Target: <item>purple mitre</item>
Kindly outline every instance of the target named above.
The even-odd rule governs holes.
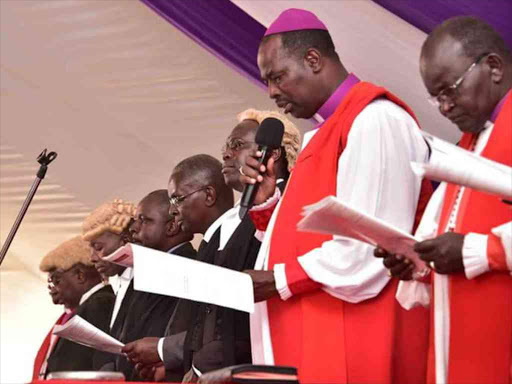
[[[315,14],[309,11],[295,8],[291,8],[282,12],[269,27],[266,31],[265,36],[291,31],[306,30],[327,30],[327,28],[323,22],[319,20]]]

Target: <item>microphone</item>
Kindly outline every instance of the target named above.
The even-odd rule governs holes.
[[[262,152],[262,155],[259,160],[258,167],[262,164],[266,165],[272,153],[272,150],[280,148],[282,142],[284,131],[284,126],[282,122],[275,118],[269,117],[262,121],[258,129],[255,137],[255,141],[258,146],[258,150]],[[254,184],[247,184],[244,189],[240,204],[239,216],[242,220],[252,206],[260,184],[258,182]]]

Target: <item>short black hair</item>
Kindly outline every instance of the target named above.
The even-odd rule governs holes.
[[[233,198],[233,193],[231,188],[226,185],[222,171],[222,163],[217,159],[212,156],[205,154],[199,154],[187,158],[183,160],[174,168],[171,177],[178,175],[188,181],[195,183],[196,187],[207,186],[213,186],[221,200],[225,196]]]
[[[265,36],[262,40],[261,44],[265,43],[274,36],[281,36],[282,45],[288,54],[301,58],[305,55],[308,49],[315,48],[324,56],[332,58],[338,58],[333,41],[328,31],[324,30],[301,30],[297,31],[292,31],[280,33],[278,34]]]
[[[458,16],[447,20],[435,28],[422,45],[422,54],[432,49],[434,44],[441,38],[448,35],[462,44],[464,54],[468,57],[474,59],[485,53],[497,53],[505,59],[510,62],[512,58],[510,50],[501,36],[493,27],[481,19],[471,16]]]
[[[169,211],[170,205],[168,193],[167,189],[156,190],[151,192],[140,201],[150,202],[157,204],[159,208],[162,215],[166,218],[169,216]]]

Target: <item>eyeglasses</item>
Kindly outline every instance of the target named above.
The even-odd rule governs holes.
[[[474,68],[482,59],[490,54],[486,52],[478,56],[477,58],[466,70],[452,85],[446,87],[440,91],[437,95],[428,97],[428,100],[433,107],[439,108],[441,104],[449,100],[452,102],[459,96],[458,91],[459,86],[460,86],[465,78]]]
[[[64,275],[70,272],[72,273],[76,273],[77,271],[77,266],[76,264],[65,270],[63,269],[59,269],[56,271],[49,274],[47,279],[48,285],[50,289],[54,288],[59,285],[61,280]]]
[[[202,187],[189,193],[181,196],[174,196],[170,198],[169,199],[169,203],[170,201],[171,208],[176,208],[188,197],[197,192],[204,190],[208,188],[208,186],[204,186],[206,187]],[[172,212],[172,209],[170,209],[170,212]]]
[[[221,153],[225,153],[228,149],[234,152],[240,151],[241,150],[247,147],[252,144],[256,143],[252,141],[246,141],[242,139],[238,138],[232,138],[227,140],[227,141],[223,146],[221,150]]]

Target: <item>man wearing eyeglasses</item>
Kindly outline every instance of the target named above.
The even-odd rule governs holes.
[[[434,335],[431,339],[428,378],[429,383],[510,383],[512,360],[512,241],[512,210],[497,197],[457,185],[442,183],[430,201],[417,234],[430,239],[417,244],[415,249],[433,270],[432,327]],[[421,76],[430,95],[429,100],[442,114],[456,125],[464,133],[458,146],[490,159],[512,167],[512,53],[498,33],[486,23],[473,17],[457,17],[448,20],[436,28],[423,44],[420,60]],[[394,276],[407,280],[411,278],[409,265],[378,248],[374,254],[384,258],[384,264]],[[402,303],[410,305],[416,303],[415,295],[406,291],[406,284],[402,284],[403,290]]]
[[[243,312],[206,304],[196,304],[196,310],[198,314],[192,327],[188,328],[188,335],[185,345],[185,361],[189,360],[193,368],[189,376],[195,376],[223,367],[252,362],[249,325],[249,315]],[[226,184],[235,191],[242,192],[244,187],[240,180],[240,168],[245,162],[246,158],[257,146],[254,141],[259,126],[265,118],[272,117],[279,119],[284,124],[284,133],[281,148],[276,149],[271,153],[275,163],[277,183],[282,191],[289,176],[289,170],[294,166],[300,144],[300,132],[282,113],[249,109],[238,115],[238,124],[229,135],[222,150],[223,165],[222,172]],[[247,216],[241,220],[239,216],[239,205],[237,204],[222,216],[223,221],[220,227],[221,235],[219,247],[213,260],[213,264],[239,271],[253,269],[261,244],[251,219]]]
[[[165,362],[168,369],[166,379],[176,381],[179,369],[183,369],[183,355],[176,359],[176,355],[182,355],[185,347],[185,359],[190,363],[194,361],[197,372],[207,371],[229,365],[251,361],[248,318],[247,314],[228,309],[181,300],[178,309],[171,322],[166,337],[159,345],[159,356],[156,355],[156,348],[139,349],[133,353],[134,358],[145,365],[144,372],[149,374],[148,378],[154,378],[147,366],[152,364],[156,365],[160,359]],[[289,174],[289,170],[294,164],[300,144],[300,132],[288,119],[276,112],[249,109],[238,115],[238,124],[229,135],[222,149],[223,164],[222,175],[227,186],[241,193],[244,186],[239,182],[240,168],[246,157],[256,146],[254,139],[260,123],[267,117],[274,117],[280,119],[284,125],[283,147],[274,151],[273,156],[276,161],[277,176],[279,180],[279,185],[284,187],[284,183]],[[253,267],[260,243],[255,236],[255,229],[249,217],[241,221],[238,214],[238,204],[221,216],[220,232],[221,236],[213,263],[235,270],[241,270]],[[190,328],[184,312],[190,309],[189,305],[198,307],[193,310],[200,313],[206,312],[206,316],[197,318],[191,330],[196,334],[203,334],[202,340],[194,340],[190,337],[185,345],[185,331]],[[199,186],[182,195],[171,195],[171,202],[178,209],[190,197],[203,190],[204,186]]]
[[[58,324],[64,324],[72,315],[76,314],[103,331],[108,331],[108,326],[114,303],[115,297],[111,287],[103,283],[100,276],[89,259],[90,250],[87,243],[78,236],[63,243],[51,252],[41,261],[40,268],[43,272],[49,272],[50,282],[58,293],[59,301],[64,303],[66,307],[75,310],[66,312],[58,319]],[[40,379],[44,379],[48,373],[59,371],[88,371],[95,370],[94,363],[95,350],[49,334],[45,340],[47,347],[46,359],[41,365],[35,364],[40,370],[33,375],[38,374]],[[36,360],[40,360],[42,356],[38,353]]]
[[[54,283],[58,278],[57,275],[58,274],[57,269],[51,269],[47,271],[48,273],[47,281],[48,283],[48,291],[54,305],[64,305],[64,312],[56,321],[55,325],[62,325],[66,323],[73,314],[75,309],[74,307],[70,307],[70,303],[65,303],[60,295],[58,288]],[[45,369],[41,369],[47,364],[46,361],[49,354],[56,342],[56,336],[52,335],[53,327],[52,328],[43,341],[37,353],[34,363],[33,376],[32,380],[34,381],[44,377]],[[48,268],[41,263],[40,268],[44,273]]]
[[[181,230],[173,215],[169,211],[169,202],[167,190],[157,190],[150,193],[139,202],[132,222],[129,227],[132,242],[150,248],[179,255],[184,257],[195,258],[196,252],[190,242],[194,235]],[[117,339],[126,344],[137,340],[146,343],[157,342],[159,337],[163,336],[168,322],[176,306],[177,298],[133,290],[133,278],[129,284],[128,289],[132,292],[129,300],[122,303],[124,316],[119,319],[120,324],[118,332],[114,335]],[[109,355],[101,369],[122,372],[128,381],[140,381],[133,364],[123,355]],[[133,345],[128,345],[123,350],[124,354],[132,351]]]
[[[170,207],[169,212],[174,215],[183,232],[204,234],[197,256],[197,260],[212,263],[220,243],[220,232],[219,228],[223,222],[223,215],[234,206],[233,192],[226,184],[221,172],[222,166],[220,162],[211,156],[202,154],[189,157],[182,161],[174,168],[169,181],[168,192]],[[144,339],[140,342],[127,345],[127,356],[135,363],[140,376],[147,379],[159,381],[164,379],[167,371],[169,380],[176,381],[182,377],[184,372],[184,361],[183,347],[190,323],[195,317],[195,303],[188,300],[179,300],[174,313],[165,332],[167,336],[157,341]]]

